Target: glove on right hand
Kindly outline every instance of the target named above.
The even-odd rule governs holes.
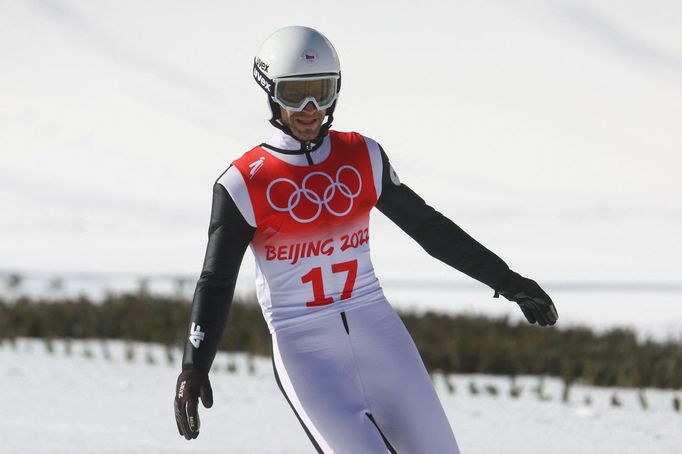
[[[200,422],[198,412],[198,400],[200,396],[204,407],[208,408],[212,407],[213,401],[212,389],[208,378],[208,374],[195,369],[188,369],[181,372],[177,379],[176,392],[174,403],[175,415],[178,430],[181,436],[184,436],[188,440],[197,438],[199,434]]]

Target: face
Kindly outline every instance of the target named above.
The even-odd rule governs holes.
[[[309,102],[303,110],[299,112],[288,111],[280,106],[281,122],[288,127],[299,140],[306,141],[316,138],[320,131],[321,126],[324,120],[326,110],[317,110],[313,103]]]

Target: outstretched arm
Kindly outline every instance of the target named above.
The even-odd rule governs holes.
[[[207,408],[212,405],[212,392],[208,378],[208,374],[223,334],[232,301],[239,269],[245,251],[253,236],[255,229],[247,223],[222,184],[216,183],[213,190],[213,198],[208,243],[203,268],[195,290],[182,363],[182,372],[178,378],[176,387],[175,408],[176,420],[180,434],[189,440],[198,436],[200,424],[197,409],[199,396]]]
[[[382,149],[383,170],[381,194],[376,206],[383,213],[418,243],[432,256],[477,280],[497,290],[499,284],[510,271],[505,262],[474,239],[448,218],[430,206],[418,195],[406,185],[398,180],[390,165],[388,158]]]
[[[500,294],[519,304],[528,321],[542,325],[553,325],[557,318],[556,310],[549,296],[533,281],[523,277],[510,269],[504,261],[469,235],[453,222],[428,204],[405,184],[401,183],[391,167],[387,156],[382,148],[383,173],[381,194],[376,205],[378,209],[410,236],[432,256],[475,279],[493,288],[496,296]]]

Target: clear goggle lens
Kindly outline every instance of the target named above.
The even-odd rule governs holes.
[[[318,110],[329,108],[335,100],[337,95],[337,84],[338,76],[327,76],[329,77],[306,78],[292,78],[280,79],[275,81],[275,91],[274,100],[287,110],[296,111],[302,111],[309,102],[313,102],[315,106]]]

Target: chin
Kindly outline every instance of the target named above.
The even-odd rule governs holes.
[[[315,139],[318,135],[320,130],[318,128],[318,130],[310,132],[310,131],[303,132],[299,131],[293,131],[298,138],[305,141]]]

